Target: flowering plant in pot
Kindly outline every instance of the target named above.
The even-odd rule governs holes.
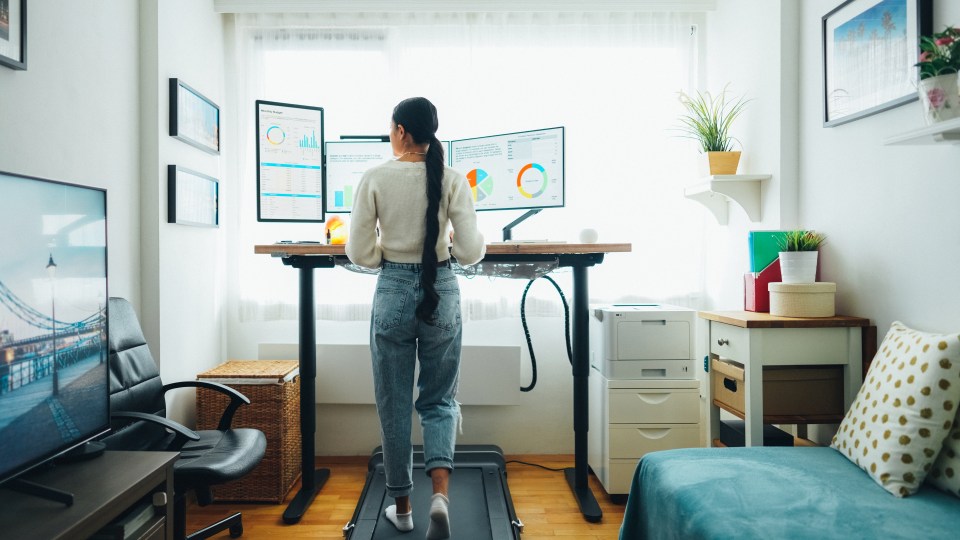
[[[944,31],[928,36],[921,36],[918,43],[921,51],[917,65],[920,78],[918,90],[923,109],[925,121],[929,124],[960,116],[960,91],[958,91],[958,73],[960,73],[960,28],[948,27]]]
[[[709,174],[736,174],[741,152],[733,150],[734,139],[729,131],[734,121],[743,111],[748,100],[743,97],[729,96],[727,86],[718,94],[714,95],[708,92],[702,93],[698,91],[692,96],[681,91],[678,97],[686,112],[680,116],[680,130],[684,137],[696,140],[699,144],[709,163]]]
[[[787,283],[814,283],[816,278],[816,272],[819,248],[825,243],[826,235],[815,231],[805,230],[793,230],[785,232],[783,236],[778,239],[780,250],[779,256],[782,282]]]

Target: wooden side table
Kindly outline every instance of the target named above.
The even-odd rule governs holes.
[[[833,317],[813,318],[778,317],[765,313],[742,311],[699,311],[699,317],[708,320],[708,348],[711,361],[715,358],[723,357],[743,365],[745,377],[744,391],[745,405],[745,446],[762,446],[763,408],[763,367],[768,366],[842,366],[844,411],[852,403],[862,383],[862,329],[870,324],[868,319],[838,315]],[[707,440],[712,441],[719,436],[720,411],[714,400],[712,384],[707,384],[705,392],[708,405]],[[787,423],[809,423],[796,421]]]

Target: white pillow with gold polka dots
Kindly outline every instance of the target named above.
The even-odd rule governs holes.
[[[907,496],[915,492],[928,474],[957,415],[956,405],[960,400],[960,334],[932,334],[910,329],[898,321],[893,323],[872,363],[864,383],[830,444],[867,472],[886,490],[899,497]]]
[[[960,412],[954,421],[954,426],[944,442],[942,448],[927,477],[928,482],[941,489],[956,496],[960,497]]]

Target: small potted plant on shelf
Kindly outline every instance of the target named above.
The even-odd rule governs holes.
[[[681,115],[679,131],[684,133],[683,137],[690,138],[698,141],[707,163],[706,173],[710,175],[736,174],[740,158],[741,152],[733,150],[734,139],[729,131],[734,121],[743,111],[748,100],[743,97],[728,96],[728,85],[718,94],[714,95],[708,92],[702,93],[698,91],[692,96],[681,91],[679,99],[685,110],[685,114]]]
[[[783,283],[815,283],[816,275],[819,247],[824,244],[826,237],[823,233],[807,230],[791,230],[778,239],[781,275]]]
[[[960,116],[960,92],[958,92],[958,72],[960,72],[960,28],[947,27],[943,32],[919,37],[920,56],[916,65],[919,69],[920,81],[917,85],[925,121],[928,125]]]

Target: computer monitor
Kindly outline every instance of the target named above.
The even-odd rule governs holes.
[[[257,220],[264,222],[324,222],[324,186],[323,147],[324,112],[322,107],[256,100]]]
[[[354,192],[364,173],[369,169],[394,158],[390,141],[379,138],[350,138],[336,141],[328,141],[325,148],[326,160],[326,213],[348,213],[352,210]]]
[[[450,141],[450,167],[465,175],[471,186],[476,210],[530,210],[564,206],[564,127],[549,128]]]
[[[107,325],[107,300],[106,192],[101,189],[0,172],[0,231],[4,231],[0,273],[0,482],[5,482],[108,431],[109,427],[109,389]]]

